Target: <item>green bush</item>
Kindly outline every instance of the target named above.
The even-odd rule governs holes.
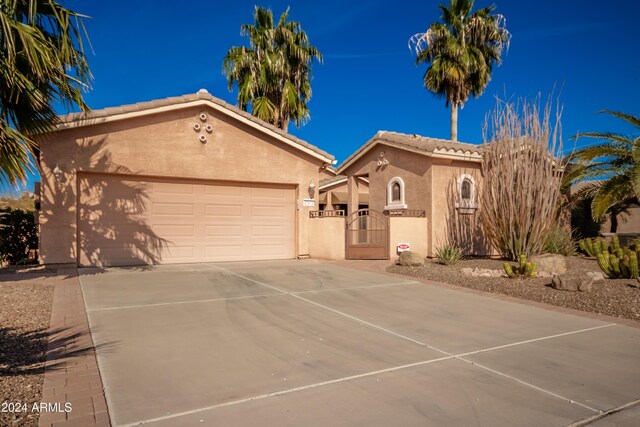
[[[559,225],[548,234],[545,240],[544,250],[546,253],[559,254],[565,256],[571,256],[575,254],[576,250],[576,244],[572,236],[572,230],[568,227],[561,226]]]
[[[11,209],[2,209],[0,212],[0,261],[7,262],[12,265],[29,264],[28,253],[28,249],[36,249],[38,245],[37,229],[34,219],[34,213],[30,211]]]
[[[435,256],[438,262],[439,263],[445,265],[454,265],[463,258],[463,252],[460,248],[453,244],[448,243],[443,245],[436,247],[435,252]]]

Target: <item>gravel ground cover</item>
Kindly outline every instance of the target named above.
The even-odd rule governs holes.
[[[388,272],[396,273],[450,284],[487,292],[496,293],[568,308],[640,321],[640,285],[637,281],[628,279],[594,281],[592,290],[588,292],[576,292],[556,290],[550,287],[551,278],[532,278],[470,277],[461,273],[462,268],[479,268],[499,270],[503,269],[504,260],[478,258],[463,260],[452,266],[444,266],[431,259],[425,260],[424,266],[414,267],[405,267],[398,265],[393,265],[387,268]],[[590,271],[596,272],[600,270],[595,260],[577,256],[567,257],[567,269],[572,274],[583,274]]]
[[[43,272],[27,273],[2,269],[0,275],[0,426],[37,426],[39,413],[31,411],[32,404],[41,400],[47,344],[47,330],[50,320],[54,286]],[[28,409],[27,412],[17,411],[24,408],[24,403]]]

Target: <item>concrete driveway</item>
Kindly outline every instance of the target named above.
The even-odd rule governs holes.
[[[565,426],[640,399],[640,329],[569,315],[409,280],[403,277],[364,272],[317,261],[262,262],[188,265],[82,271],[81,282],[112,423],[116,426],[147,424],[155,426],[224,425],[368,425],[409,425]],[[632,409],[615,419],[638,425],[639,411]],[[614,420],[608,417],[597,422],[604,424]]]

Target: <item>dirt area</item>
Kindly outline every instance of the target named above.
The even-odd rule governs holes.
[[[53,282],[48,279],[49,273],[42,271],[29,272],[3,269],[0,272],[0,406],[0,426],[37,426],[39,414],[31,412],[31,405],[41,399],[47,343],[47,330],[49,326],[54,287]],[[25,407],[26,403],[27,412],[21,412]]]
[[[588,292],[559,291],[550,287],[551,278],[516,278],[512,279],[504,277],[470,277],[461,273],[462,268],[480,268],[502,270],[504,260],[478,258],[463,260],[452,266],[445,266],[437,263],[433,260],[427,259],[424,265],[419,267],[406,267],[395,265],[386,268],[388,272],[397,273],[474,289],[482,291],[508,295],[514,297],[590,312],[640,321],[640,284],[635,280],[627,279],[607,280],[594,282],[592,290]],[[595,260],[576,256],[567,258],[568,271],[573,274],[583,274],[590,271],[595,272],[601,271]]]

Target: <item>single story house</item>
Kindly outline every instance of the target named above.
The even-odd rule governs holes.
[[[64,116],[55,132],[39,136],[41,149],[39,161],[41,177],[39,222],[40,230],[40,257],[42,263],[84,266],[111,266],[144,264],[297,258],[309,256],[309,211],[315,209],[316,189],[325,169],[334,163],[334,156],[200,90],[195,94]]]
[[[481,186],[479,146],[392,132],[379,132],[334,170],[334,156],[200,90],[195,94],[64,116],[54,132],[39,135],[41,184],[39,190],[40,261],[45,264],[61,264],[77,266],[103,266],[303,258],[388,258],[396,255],[397,243],[404,242],[421,254],[432,257],[438,244],[453,240],[471,254],[489,253],[477,225],[477,195]]]

